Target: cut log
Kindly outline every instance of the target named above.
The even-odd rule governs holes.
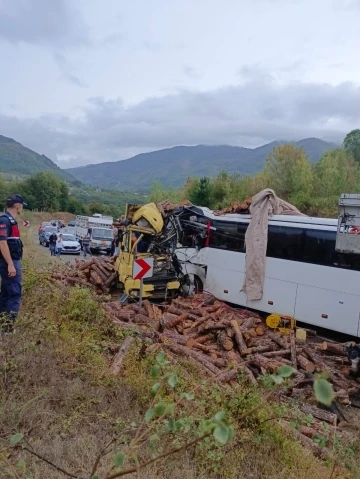
[[[290,349],[285,349],[278,351],[280,350],[274,351],[264,352],[263,355],[265,357],[271,358],[272,357],[278,357],[290,355],[291,353]]]
[[[111,375],[117,376],[120,372],[122,364],[127,352],[128,352],[131,346],[135,340],[135,338],[131,336],[127,336],[124,340],[120,348],[113,361],[109,371]]]
[[[207,357],[201,353],[187,347],[171,343],[172,344],[165,344],[164,346],[172,351],[176,354],[181,355],[186,357],[190,357],[194,359],[203,366],[211,372],[215,376],[220,373],[220,369],[213,364],[213,362],[218,360],[213,360],[209,357]]]
[[[255,330],[257,336],[263,336],[265,333],[265,329],[264,327],[259,325],[259,326],[256,327]]]
[[[145,324],[151,326],[151,325],[150,321],[148,317],[141,313],[137,313],[133,318],[133,322],[139,324]]]
[[[147,315],[149,316],[150,320],[154,320],[154,311],[152,306],[150,302],[147,299],[143,301],[143,307],[146,311]]]
[[[311,439],[315,437],[315,436],[319,434],[319,431],[311,427],[305,426],[306,425],[301,425],[299,429],[299,432],[305,436],[311,438]],[[323,430],[322,432],[324,432]]]
[[[315,370],[315,364],[307,359],[305,356],[301,355],[300,354],[297,358],[297,360],[301,368],[310,373],[313,373]]]
[[[322,359],[322,358],[308,347],[307,346],[303,346],[303,350],[306,355],[315,365],[315,369],[318,371],[331,371],[331,369]]]
[[[87,268],[91,268],[90,267],[95,261],[94,257],[89,260],[84,262],[80,265],[79,264],[79,269],[82,270]]]
[[[188,313],[189,311],[182,308],[177,307],[173,305],[170,305],[167,311],[172,314],[179,315],[180,317],[180,315]]]
[[[344,345],[335,343],[327,342],[326,341],[321,344],[321,350],[325,351],[332,354],[347,356],[347,353]]]
[[[227,336],[226,331],[219,331],[217,335],[217,342],[219,346],[223,349],[227,351],[231,350],[235,347],[234,346],[232,339]]]
[[[270,344],[268,345],[262,345],[250,348],[248,348],[246,353],[247,355],[252,354],[263,353],[271,351],[272,353],[275,347],[275,346]]]
[[[197,343],[202,344],[207,343],[205,342],[210,341],[214,339],[214,337],[211,333],[203,335],[197,336],[194,339]]]
[[[270,338],[278,345],[282,348],[284,349],[288,349],[288,347],[287,345],[281,337],[277,334],[273,332],[269,331],[268,330],[267,335]]]
[[[217,344],[214,344],[204,345],[195,341],[194,340],[192,347],[196,349],[198,349],[205,352],[214,352],[218,350],[219,348]]]
[[[314,417],[321,420],[329,423],[330,424],[337,425],[337,415],[319,408],[315,406],[303,404],[299,404],[299,409],[305,414],[310,414]]]
[[[250,362],[250,363],[255,365],[259,367],[262,370],[273,373],[277,372],[277,370],[284,364],[272,358],[267,358],[259,354],[258,354],[251,357]]]
[[[239,326],[238,322],[234,320],[233,319],[230,323],[232,328],[234,332],[235,340],[238,346],[239,350],[241,356],[245,355],[248,349]]]
[[[166,329],[172,328],[186,319],[186,315],[177,316],[177,315],[169,313],[163,313],[162,318],[161,316],[160,322],[161,326]]]
[[[199,329],[199,331],[220,330],[225,330],[226,328],[226,326],[225,325],[213,322],[206,322],[208,323],[204,323]]]
[[[294,331],[291,331],[290,334],[290,342],[291,360],[292,364],[295,369],[297,369],[297,355],[296,348],[295,335]]]
[[[101,285],[102,284],[102,280],[101,278],[95,271],[91,270],[90,273],[90,281],[94,283],[93,284],[97,285]]]
[[[105,283],[105,286],[112,286],[115,282],[117,278],[117,273],[115,272],[111,274],[108,278]]]

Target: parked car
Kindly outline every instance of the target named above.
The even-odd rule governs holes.
[[[49,246],[49,239],[50,235],[54,232],[56,233],[58,232],[58,228],[53,226],[44,226],[44,227],[40,233],[39,236],[39,241],[40,245]]]
[[[75,254],[80,255],[81,249],[80,243],[79,242],[74,235],[65,233],[63,234],[62,235],[63,242],[64,248],[63,246],[62,254]]]
[[[67,226],[70,227],[75,227],[75,221],[69,221]]]
[[[38,232],[41,233],[41,232],[45,226],[51,226],[51,223],[49,222],[42,222],[39,227]]]

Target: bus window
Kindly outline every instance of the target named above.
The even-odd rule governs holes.
[[[268,234],[267,256],[294,261],[303,261],[303,256],[304,230],[301,228],[292,228],[283,226],[269,225]]]
[[[232,251],[245,252],[245,234],[247,226],[246,224],[240,224],[235,222],[213,221],[211,225],[217,229],[210,232],[210,247],[220,249],[224,249]]]
[[[332,231],[316,230],[306,230],[306,233],[304,247],[304,257],[303,261],[315,264],[337,267],[339,264],[339,256],[335,250],[335,246],[336,232]]]

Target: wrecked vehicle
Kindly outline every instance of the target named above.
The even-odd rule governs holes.
[[[153,257],[154,262],[153,277],[143,279],[143,298],[169,298],[177,296],[180,286],[179,278],[181,271],[170,243],[164,240],[163,231],[167,229],[168,221],[161,213],[154,203],[143,205],[127,205],[122,227],[120,231],[121,236],[119,253],[115,263],[115,267],[118,274],[120,288],[124,294],[132,298],[140,298],[140,280],[134,280],[132,276],[134,259]]]

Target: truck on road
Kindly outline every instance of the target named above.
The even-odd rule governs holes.
[[[111,249],[111,245],[113,237],[113,218],[108,216],[103,216],[99,214],[95,214],[92,216],[87,216],[77,215],[75,223],[75,235],[78,241],[80,241],[84,238],[86,234],[89,234],[90,240],[90,252],[105,252],[110,255]]]

